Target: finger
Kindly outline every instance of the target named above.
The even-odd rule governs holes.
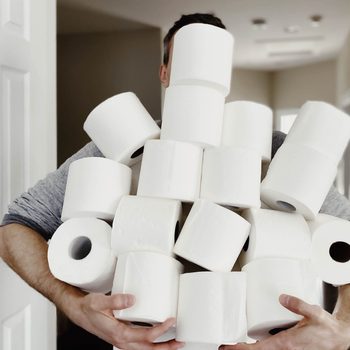
[[[92,298],[91,306],[94,310],[98,311],[109,310],[121,310],[130,307],[134,304],[135,300],[135,296],[128,294],[115,294],[110,296],[106,296],[101,294],[95,294]]]
[[[125,326],[124,330],[123,335],[125,342],[149,342],[151,343],[168,330],[175,324],[175,318],[170,318],[164,322],[151,328],[133,328],[129,326]]]
[[[185,345],[185,343],[176,341],[177,340],[170,340],[170,341],[162,343],[158,343],[153,345],[153,349],[156,350],[175,350],[183,348]]]
[[[125,344],[125,349],[130,350],[174,350],[181,349],[184,345],[184,343],[181,343],[174,340],[172,340],[167,342],[154,344],[147,342],[149,343],[136,342],[138,343],[129,343]]]
[[[322,310],[319,306],[311,305],[300,299],[291,295],[283,294],[279,296],[279,300],[282,306],[295,313],[310,319],[318,319]]]
[[[175,325],[176,321],[176,319],[174,318],[169,318],[164,322],[160,324],[155,326],[152,328],[148,330],[150,334],[150,336],[153,340],[152,341],[156,340],[159,337],[169,330],[169,329]]]
[[[233,345],[226,345],[219,349],[221,350],[278,350],[285,349],[290,342],[290,335],[288,335],[287,331],[282,331],[282,332],[252,344],[241,343]]]

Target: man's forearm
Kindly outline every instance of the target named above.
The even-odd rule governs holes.
[[[16,224],[11,224],[0,228],[0,256],[15,272],[31,286],[53,302],[69,317],[74,319],[75,307],[71,307],[74,302],[84,295],[80,290],[56,279],[50,272],[47,259],[47,251],[48,247],[46,242],[38,233],[31,229],[22,225]]]

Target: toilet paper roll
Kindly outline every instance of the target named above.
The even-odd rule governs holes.
[[[311,148],[300,145],[284,143],[277,152],[271,163],[267,174],[261,185],[261,198],[270,208],[286,211],[295,211],[301,214],[308,219],[313,219],[319,211],[332,184],[337,172],[337,168],[333,161],[327,157]]]
[[[340,161],[350,138],[350,118],[347,114],[327,103],[318,101],[308,101],[302,106],[294,123],[285,140],[286,143],[294,143],[308,146],[316,150],[330,158],[336,163]]]
[[[234,41],[232,35],[227,31],[221,28],[211,25],[199,23],[194,23],[185,26],[178,30],[174,38],[174,42],[171,68],[170,85],[205,85],[213,87],[217,89],[226,97],[229,93],[230,89],[231,75],[233,60],[233,45]]]
[[[248,240],[244,246],[239,259],[242,267],[243,266],[254,260],[265,258],[284,258],[309,259],[311,254],[311,234],[307,223],[302,215],[295,213],[288,213],[265,209],[250,209],[243,212],[242,216],[251,224],[251,228]]]
[[[84,124],[84,129],[92,140],[106,157],[127,165],[131,165],[137,162],[140,158],[142,154],[144,145],[147,140],[152,139],[159,138],[160,130],[156,123],[133,92],[126,92],[114,96],[106,100],[97,106],[88,116]]]
[[[58,279],[89,292],[107,293],[111,290],[112,286],[115,268],[116,260],[111,250],[110,242],[111,236],[111,227],[105,222],[101,220],[93,218],[73,218],[63,223],[56,231],[52,237],[48,249],[48,263],[52,274]]]
[[[200,182],[203,152],[200,147],[189,143],[165,140],[151,140],[146,143],[144,152],[139,181],[137,195],[142,196],[175,199],[186,202],[192,202],[199,197]]]
[[[175,241],[175,237],[179,231],[179,225],[181,217],[181,202],[176,200],[153,198],[133,196],[124,196],[119,203],[113,223],[112,236],[111,243],[112,249],[116,256],[129,251],[152,251],[162,253],[171,256]]]
[[[247,312],[248,336],[254,339],[260,340],[275,334],[279,331],[292,326],[299,321],[302,317],[284,308],[279,302],[279,295],[286,294],[292,295],[312,304],[318,304],[320,299],[320,283],[308,260],[281,258],[264,259],[254,260],[243,267],[242,271],[247,272]]]
[[[222,139],[222,145],[227,146],[232,146],[240,148],[247,148],[258,152],[264,161],[271,161],[272,134],[273,118],[272,110],[265,105],[249,101],[237,101],[233,102],[225,103]]]
[[[337,286],[350,283],[350,238],[349,234],[350,230],[350,222],[346,220],[341,219],[325,214],[319,214],[314,221],[310,222],[310,228],[312,232],[312,248],[311,261],[321,279],[326,282]]]
[[[194,204],[186,221],[182,229],[174,248],[174,253],[192,262],[209,270],[221,272],[231,271],[238,256],[249,234],[250,224],[236,213],[209,201],[203,200],[198,200]]]
[[[170,317],[175,317],[177,308],[179,275],[182,273],[182,265],[174,259],[166,255],[150,252],[132,252],[121,254],[118,259],[113,285],[112,294],[122,293],[133,294],[137,300],[132,307],[126,309],[114,311],[115,317],[121,320],[135,322],[141,322],[153,325],[164,321]]]
[[[167,139],[188,142],[197,144],[202,147],[213,146],[219,146],[221,142],[223,115],[225,99],[223,95],[215,89],[206,86],[194,85],[183,85],[179,86],[170,86],[166,89],[162,119],[161,139]]]
[[[114,217],[116,209],[120,200],[123,195],[129,194],[131,181],[131,169],[124,165],[108,159],[96,157],[90,157],[77,160],[71,163],[69,169],[61,219],[65,221],[70,218],[77,217],[94,217],[111,221]]]
[[[247,335],[246,310],[246,278],[245,273],[239,272],[216,273],[210,272],[184,273],[180,278],[176,340],[191,343],[222,344],[233,344],[239,342],[244,341]]]
[[[219,204],[232,206],[240,208],[260,207],[260,186],[261,164],[261,157],[256,151],[231,147],[222,147],[218,148],[204,149],[201,187],[200,192],[200,198],[207,199]]]

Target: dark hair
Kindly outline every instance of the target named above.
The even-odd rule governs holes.
[[[166,35],[163,40],[164,49],[163,60],[163,64],[167,65],[169,60],[169,44],[172,38],[177,31],[181,28],[189,24],[196,23],[201,23],[213,25],[221,28],[226,29],[225,25],[222,23],[221,19],[217,17],[211,13],[193,13],[195,14],[182,15],[180,19],[176,21],[172,27],[171,27]]]

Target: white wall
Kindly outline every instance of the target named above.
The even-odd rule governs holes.
[[[127,91],[135,92],[152,116],[156,119],[160,119],[160,103],[161,93],[158,75],[160,60],[160,30],[155,29],[93,34],[69,34],[59,35],[57,45],[58,58],[57,62],[58,66],[58,156],[59,164],[90,140],[83,130],[83,124],[90,111],[102,101],[116,94]]]
[[[350,116],[350,32],[347,38],[341,51],[337,61],[337,102],[338,106],[346,111]],[[350,147],[349,145],[344,155],[343,162],[342,166],[344,170],[343,177],[343,181],[339,181],[340,185],[341,185],[346,196],[349,198],[350,192]]]
[[[337,101],[337,60],[335,59],[313,64],[271,72],[241,69],[234,69],[232,76],[231,91],[226,101],[239,100],[249,100],[265,104],[271,106],[274,110],[284,109],[282,110],[299,108],[302,104],[308,100],[320,100],[328,102],[335,105]],[[344,63],[342,67],[350,70],[349,65]],[[350,62],[350,59],[346,62]]]
[[[271,72],[242,69],[234,69],[232,74],[231,87],[231,91],[229,95],[226,99],[226,101],[243,100],[247,100],[256,102],[271,106],[271,87],[272,89],[271,80]]]
[[[336,94],[337,60],[328,60],[328,61],[277,71],[272,73],[272,105],[275,110],[284,109],[292,109],[299,108],[302,104],[308,100],[319,100],[331,103],[332,104],[336,104]]]

